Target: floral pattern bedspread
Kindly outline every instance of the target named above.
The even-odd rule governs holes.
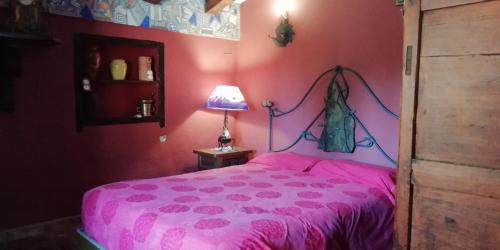
[[[255,163],[248,163],[243,165],[168,177],[118,182],[94,188],[85,193],[82,208],[82,215],[84,231],[102,246],[109,250],[156,249],[326,249],[392,249],[392,244],[394,205],[384,188],[379,186],[364,183],[357,178],[324,174],[316,175],[300,170]]]

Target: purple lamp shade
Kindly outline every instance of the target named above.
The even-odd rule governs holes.
[[[235,86],[224,85],[220,85],[215,87],[205,104],[205,108],[214,109],[229,110],[248,111],[248,105],[245,100],[239,88]]]

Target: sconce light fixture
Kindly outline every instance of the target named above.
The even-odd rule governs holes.
[[[281,21],[275,30],[275,37],[269,37],[274,41],[277,46],[282,47],[286,47],[289,43],[293,41],[293,37],[295,33],[293,29],[293,26],[289,23],[288,12],[293,6],[292,0],[275,0],[273,8],[275,13],[281,17]]]

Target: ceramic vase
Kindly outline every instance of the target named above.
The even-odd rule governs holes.
[[[86,70],[86,74],[89,79],[89,80],[94,81],[96,78],[101,62],[101,53],[98,47],[96,46],[90,46],[87,48],[86,57],[87,66]]]
[[[127,63],[122,59],[114,59],[113,61],[112,59],[110,66],[112,78],[114,80],[124,80],[126,75],[127,69]]]
[[[152,69],[152,58],[150,57],[145,56],[141,56],[139,57],[138,58],[138,64],[139,80],[144,81],[153,81],[154,79]]]

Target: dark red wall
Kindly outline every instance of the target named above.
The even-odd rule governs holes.
[[[54,16],[50,18],[53,35],[62,40],[62,45],[55,47],[23,50],[23,75],[16,82],[16,112],[12,114],[0,114],[0,230],[51,219],[78,214],[83,191],[100,184],[124,179],[153,177],[176,174],[193,170],[196,165],[196,157],[191,151],[195,148],[216,146],[216,139],[222,126],[223,112],[203,110],[204,102],[216,84],[233,82],[235,75],[235,42],[142,28]],[[73,67],[73,36],[74,32],[82,32],[160,41],[165,44],[165,65],[166,127],[161,129],[157,124],[142,124],[96,127],[86,127],[82,133],[76,133],[75,125]],[[168,140],[162,144],[159,140],[159,135],[168,135]]]
[[[319,74],[332,67],[339,64],[353,68],[363,75],[378,95],[394,112],[399,113],[402,72],[402,16],[399,8],[390,0],[378,1],[356,0],[315,0],[311,1],[289,0],[296,3],[296,8],[289,12],[290,21],[294,26],[296,34],[294,41],[287,48],[277,48],[267,36],[274,35],[274,30],[280,20],[272,11],[273,0],[251,0],[244,3],[241,10],[242,38],[238,44],[237,79],[252,108],[249,112],[239,113],[238,118],[238,134],[243,144],[263,152],[267,150],[268,119],[266,110],[259,105],[263,99],[270,99],[275,101],[280,109],[287,110],[296,104]],[[393,156],[397,159],[399,121],[385,114],[367,94],[359,82],[352,81],[349,103],[380,143]],[[321,109],[326,92],[327,82],[322,82],[303,107],[288,117],[277,119],[275,126],[275,148],[281,148],[290,144],[300,133]],[[302,142],[293,151],[328,157],[347,158],[389,166],[392,164],[374,149],[358,148],[354,154],[326,154],[319,151],[314,143]],[[358,140],[363,137],[364,133],[357,129]]]

